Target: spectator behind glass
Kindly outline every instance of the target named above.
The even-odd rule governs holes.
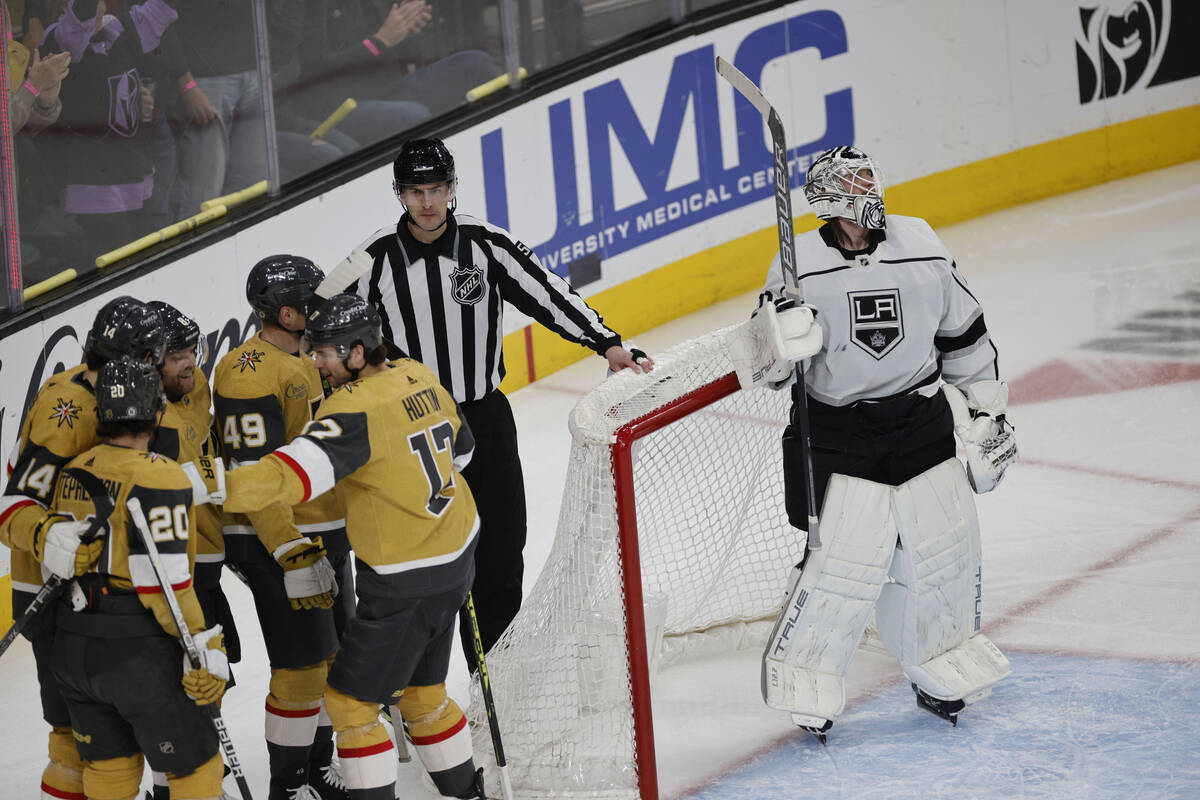
[[[11,127],[14,135],[23,129],[35,134],[47,127],[57,119],[61,111],[60,92],[62,80],[68,75],[70,63],[70,54],[58,53],[43,58],[37,48],[31,52],[25,45],[13,39],[10,32],[7,44],[7,64],[8,68]],[[3,12],[6,31],[12,31],[12,26],[8,6],[4,3]]]
[[[26,234],[27,229],[36,230],[51,214],[47,207],[53,198],[48,195],[45,184],[46,169],[32,137],[56,121],[61,111],[60,91],[62,79],[69,73],[70,55],[62,52],[42,59],[36,47],[32,52],[24,45],[10,37],[7,46],[11,130],[17,170],[17,191],[21,240],[21,258],[27,284],[47,276],[42,251]],[[5,3],[3,10],[7,30],[12,30],[8,7]]]
[[[400,133],[427,119],[465,103],[465,92],[499,74],[499,70],[489,55],[479,50],[463,50],[418,69],[404,63],[406,41],[425,29],[431,17],[431,7],[426,0],[411,0],[385,5],[365,0],[309,0],[303,42],[301,47],[302,73],[300,81],[289,91],[289,102],[313,119],[323,119],[350,97],[359,105],[338,127],[363,145]]]
[[[300,50],[304,29],[307,0],[267,0],[267,22],[274,97],[275,122],[281,181],[285,183],[328,164],[359,148],[356,141],[337,128],[329,131],[320,140],[309,136],[321,123],[309,117],[288,102],[289,89],[300,78]]]
[[[252,3],[248,0],[174,0],[179,14],[178,31],[187,70],[177,79],[176,88],[179,93],[184,118],[178,140],[179,216],[198,214],[202,201],[251,186],[266,177],[266,141],[261,86],[257,70]]]
[[[62,17],[47,27],[42,44],[43,57],[58,49],[70,53],[71,70],[61,89],[62,111],[57,122],[43,134],[51,148],[47,152],[60,169],[59,184],[62,210],[73,216],[85,233],[87,253],[93,255],[109,251],[149,231],[142,210],[154,187],[154,174],[143,117],[148,111],[141,81],[148,53],[157,47],[167,27],[177,19],[175,11],[163,0],[153,0],[132,4],[119,16],[109,15],[105,0],[72,0]]]

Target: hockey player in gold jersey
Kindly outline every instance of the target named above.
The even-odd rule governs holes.
[[[94,507],[85,480],[75,478],[76,470],[91,476],[115,501],[98,563],[76,579],[73,591],[61,597],[54,611],[56,626],[52,661],[54,676],[69,711],[73,736],[84,764],[83,789],[88,798],[132,798],[138,794],[143,770],[143,745],[152,770],[167,774],[172,796],[182,798],[220,798],[223,769],[212,719],[197,706],[219,700],[229,675],[218,626],[207,629],[190,577],[195,551],[191,481],[177,462],[147,450],[164,405],[159,374],[154,366],[124,357],[107,362],[99,372],[96,385],[101,443],[72,459],[58,481],[50,512],[82,526]],[[185,666],[177,629],[143,539],[125,511],[128,498],[137,498],[143,507],[167,577],[203,658],[200,670]],[[163,741],[171,746],[148,746]]]
[[[150,446],[150,450],[179,462],[188,471],[221,469],[220,445],[212,430],[211,393],[207,379],[198,365],[204,361],[206,343],[196,322],[168,303],[152,300],[147,304],[158,313],[163,322],[165,335],[163,364],[160,371],[167,404]],[[221,625],[229,663],[240,661],[240,646],[235,619],[220,583],[224,552],[221,511],[217,505],[197,502],[194,506],[195,524],[193,531],[196,548],[193,583],[207,626]],[[170,800],[166,776],[156,772],[153,776],[154,800]],[[201,476],[196,473],[192,484],[204,486]]]
[[[379,314],[360,297],[344,294],[330,299],[309,317],[306,337],[321,375],[337,388],[302,434],[253,465],[232,471],[227,477],[227,511],[254,511],[271,502],[300,503],[335,486],[347,512],[347,530],[357,561],[358,615],[349,625],[329,676],[324,700],[336,732],[342,772],[353,800],[393,800],[397,758],[377,714],[380,703],[399,706],[417,753],[443,796],[483,798],[482,775],[474,767],[471,740],[461,708],[446,696],[445,686],[456,617],[470,590],[479,522],[474,501],[460,471],[470,458],[474,443],[451,397],[428,368],[408,358],[387,363]]]
[[[39,523],[47,520],[45,513],[61,469],[70,459],[98,443],[95,385],[99,369],[109,360],[124,355],[156,364],[162,361],[163,329],[157,313],[130,296],[120,296],[106,303],[97,314],[84,345],[85,363],[48,378],[28,410],[20,431],[15,460],[8,465],[8,481],[0,501],[0,542],[10,547],[14,615],[20,615],[42,586],[42,567],[56,526]],[[49,739],[49,763],[42,776],[41,797],[45,800],[84,800],[81,763],[71,733],[68,713],[50,672],[50,656],[53,645],[53,614],[45,608],[23,632],[31,641],[38,670],[43,717],[52,727]]]
[[[269,800],[289,800],[308,784],[326,800],[346,797],[338,779],[330,773],[333,729],[322,719],[321,700],[330,663],[338,645],[334,605],[338,587],[335,574],[348,555],[344,520],[332,492],[303,505],[283,502],[257,508],[247,515],[226,515],[223,528],[226,564],[244,577],[253,595],[271,668],[265,730],[271,777]],[[324,397],[321,378],[310,358],[299,353],[306,312],[324,275],[309,259],[279,254],[259,261],[247,276],[246,299],[262,320],[263,330],[224,356],[214,370],[213,379],[217,428],[229,469],[256,462],[297,435],[310,420]]]

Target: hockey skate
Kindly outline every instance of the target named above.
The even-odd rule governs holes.
[[[816,717],[793,713],[792,718],[794,724],[801,729],[814,735],[823,747],[827,745],[827,733],[832,726],[832,720],[822,720]]]
[[[910,685],[915,693],[918,707],[948,721],[956,727],[958,713],[962,711],[966,704],[963,700],[942,700],[929,696],[914,683]]]

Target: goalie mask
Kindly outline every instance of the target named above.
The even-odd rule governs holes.
[[[870,157],[856,147],[840,146],[824,152],[815,159],[809,169],[804,189],[806,199],[819,219],[846,218],[870,230],[883,230],[886,224],[883,197],[883,175]]]

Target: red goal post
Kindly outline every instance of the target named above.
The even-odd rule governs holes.
[[[488,668],[514,791],[519,798],[574,797],[653,800],[658,794],[651,683],[655,672],[695,652],[760,646],[784,599],[788,572],[803,552],[804,534],[788,525],[783,505],[780,440],[789,405],[788,392],[740,389],[728,351],[739,325],[682,343],[656,356],[657,369],[645,376],[624,372],[606,380],[581,399],[569,418],[572,441],[556,537],[544,567],[516,619],[488,655]],[[486,716],[476,683],[469,712],[479,763],[490,762]]]

